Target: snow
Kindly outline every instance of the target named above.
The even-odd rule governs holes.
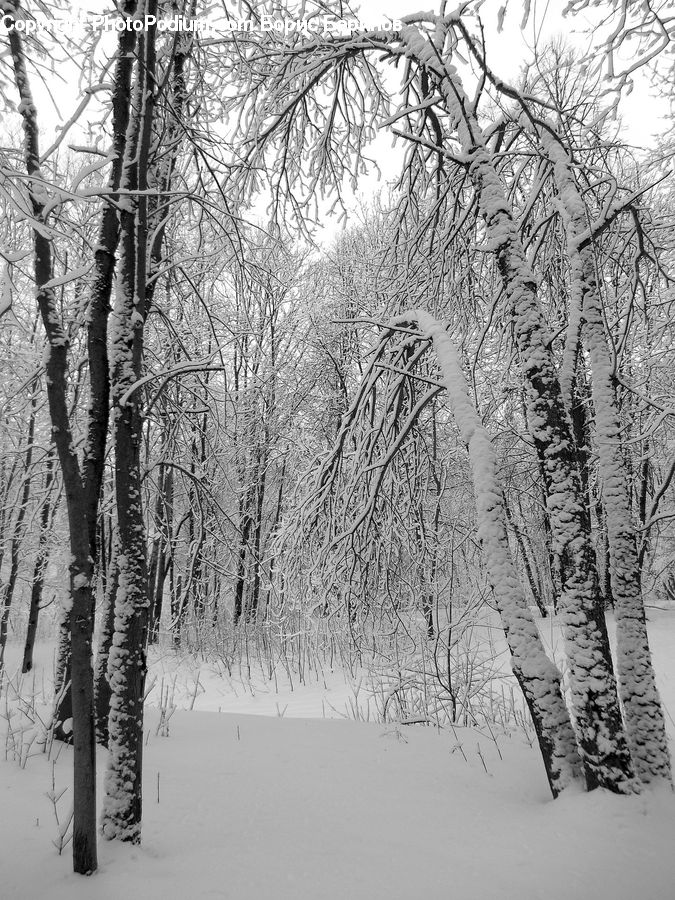
[[[172,714],[168,737],[161,736],[159,709],[149,706],[146,725],[143,844],[137,847],[102,840],[99,845],[100,869],[91,879],[70,874],[70,845],[59,856],[52,841],[58,842],[59,829],[48,793],[54,792],[60,823],[67,819],[70,805],[71,749],[60,749],[54,766],[35,748],[23,769],[10,759],[0,763],[2,900],[78,900],[202,898],[344,900],[406,900],[460,897],[464,900],[575,900],[592,896],[596,900],[669,900],[675,883],[675,798],[664,788],[625,798],[600,790],[587,794],[569,790],[552,802],[538,752],[521,730],[495,733],[458,727],[454,730],[353,721],[321,718],[346,707],[350,679],[338,670],[304,686],[296,680],[292,690],[255,680],[211,662],[165,654],[154,658],[155,700],[161,680],[175,687],[177,710]],[[650,611],[650,633],[663,701],[675,711],[675,611]],[[540,624],[550,646],[561,641],[559,625],[549,618]],[[50,649],[41,646],[31,684],[39,687]],[[99,752],[99,777],[103,779],[105,752]]]
[[[102,160],[97,160],[93,163],[80,169],[70,186],[70,190],[72,194],[79,194],[81,183],[92,174],[97,172],[102,168],[108,165],[112,160],[112,156],[107,156]],[[84,196],[87,196],[89,192],[85,192]]]
[[[58,277],[55,277],[46,282],[42,286],[43,289],[52,289],[80,279],[86,276],[92,267],[92,263],[88,263],[77,269],[69,271]]]
[[[0,318],[11,309],[12,303],[12,299],[11,284],[8,272],[2,279],[0,287]]]

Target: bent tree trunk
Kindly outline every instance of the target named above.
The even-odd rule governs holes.
[[[69,583],[70,592],[74,771],[73,818],[73,864],[75,873],[89,874],[97,868],[96,825],[96,781],[93,703],[93,678],[91,654],[93,626],[92,564],[90,559],[85,496],[81,470],[74,443],[67,407],[68,378],[67,374],[68,342],[53,289],[47,286],[53,275],[52,245],[44,227],[33,230],[34,266],[38,307],[47,339],[45,362],[47,390],[53,440],[57,450],[66,500],[70,550]],[[27,183],[34,220],[42,226],[45,220],[40,165],[37,113],[29,86],[21,37],[16,30],[10,29],[9,36],[16,85],[21,99],[20,109],[25,136],[25,160],[28,177],[37,179]],[[12,20],[17,9],[10,3],[3,3],[2,8]]]
[[[472,403],[457,350],[442,325],[422,309],[398,317],[393,324],[399,327],[416,326],[432,339],[454,416],[468,451],[476,504],[479,538],[484,549],[487,569],[511,654],[513,670],[524,695],[533,720],[549,783],[554,797],[581,774],[581,764],[572,723],[562,695],[560,673],[546,653],[522,589],[509,550],[503,494],[499,483],[496,453],[491,440]]]
[[[552,131],[543,128],[541,138],[543,147],[553,167],[554,178],[560,198],[571,270],[570,316],[582,322],[581,335],[590,357],[592,395],[595,419],[597,449],[609,548],[611,589],[615,604],[617,631],[617,662],[620,695],[623,706],[627,737],[637,773],[644,783],[660,778],[671,779],[671,770],[664,718],[651,659],[641,587],[639,561],[635,531],[632,524],[629,487],[621,446],[621,428],[617,409],[613,368],[608,349],[594,255],[591,246],[581,247],[581,238],[588,228],[586,208],[575,180],[570,159]]]

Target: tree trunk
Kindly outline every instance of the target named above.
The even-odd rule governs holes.
[[[5,584],[0,603],[0,676],[4,667],[4,656],[7,637],[8,623],[12,600],[18,577],[20,553],[25,531],[24,521],[30,497],[31,481],[31,470],[34,446],[36,405],[35,392],[31,399],[31,411],[28,423],[26,453],[24,466],[23,483],[19,499],[17,515],[12,532],[12,537],[10,547],[10,570]]]
[[[47,466],[44,485],[45,497],[42,503],[40,514],[38,545],[31,582],[31,593],[28,623],[23,655],[22,670],[24,674],[32,670],[33,664],[33,654],[43,593],[44,577],[49,557],[49,538],[50,530],[59,501],[59,496],[52,504],[52,494],[54,482],[53,471],[53,456],[51,451],[47,459]]]
[[[513,670],[522,690],[532,717],[553,797],[579,776],[581,767],[574,731],[562,694],[559,671],[547,656],[514,567],[509,550],[503,495],[498,479],[498,464],[493,444],[472,403],[457,350],[442,325],[421,309],[403,315],[393,324],[404,327],[411,321],[432,339],[453,413],[463,441],[468,449],[477,511],[478,535],[484,549],[487,569],[511,654]]]
[[[109,739],[108,721],[110,713],[111,690],[108,675],[108,665],[114,632],[115,608],[117,593],[119,585],[118,550],[116,538],[112,538],[114,542],[106,580],[106,589],[101,610],[101,621],[99,639],[94,672],[94,685],[96,728],[96,738],[98,743],[103,746],[108,747]]]
[[[240,541],[237,566],[237,577],[235,587],[234,612],[234,625],[238,624],[243,617],[246,621],[248,613],[248,600],[246,596],[246,585],[249,567],[248,562],[250,554],[250,539],[254,524],[253,516],[251,512],[255,495],[255,486],[252,475],[245,492],[239,503]]]
[[[90,554],[95,570],[98,559],[97,534],[97,521],[101,495],[109,417],[110,393],[107,342],[108,321],[116,254],[119,238],[118,212],[113,204],[119,197],[115,194],[104,204],[94,256],[94,275],[87,313],[87,337],[90,395],[87,411],[87,432],[82,466],[85,492],[86,517],[88,525]],[[119,190],[130,105],[130,88],[136,32],[130,29],[119,34],[112,103],[113,160],[109,182],[112,191]],[[67,654],[57,665],[63,669],[65,687],[55,714],[57,722],[63,721],[71,707],[70,688],[70,661]],[[132,16],[136,5],[134,0],[125,0],[123,7],[125,15]],[[67,611],[63,628],[71,628]],[[57,736],[67,739],[60,731],[57,723]]]
[[[634,776],[623,728],[604,615],[598,604],[599,588],[571,425],[564,406],[544,316],[538,301],[536,278],[526,259],[518,227],[473,108],[453,67],[446,68],[431,43],[426,41],[424,65],[432,74],[453,118],[484,223],[488,245],[494,255],[511,316],[525,388],[528,423],[535,450],[544,462],[544,476],[555,551],[560,552],[567,577],[562,586],[562,618],[570,665],[570,685],[578,737],[588,790],[598,786],[622,793],[634,790]],[[400,41],[419,59],[418,29],[404,25]]]
[[[521,556],[526,575],[532,596],[543,619],[548,613],[545,603],[543,601],[525,545],[522,533],[519,527],[514,521],[507,502],[504,499],[504,508],[506,520],[513,531]]]
[[[37,302],[48,342],[45,363],[47,390],[53,440],[56,446],[63,479],[68,519],[70,551],[69,580],[70,594],[74,768],[73,819],[73,864],[75,873],[89,874],[97,868],[96,827],[96,781],[91,650],[93,626],[92,563],[90,558],[85,496],[81,471],[70,425],[67,404],[68,379],[67,374],[68,337],[62,325],[53,289],[45,286],[53,276],[52,244],[42,228],[33,230]],[[34,218],[41,226],[44,221],[37,116],[29,84],[20,34],[12,27],[8,33],[17,89],[21,99],[20,109],[25,135],[25,157],[28,176],[38,180],[27,184]]]
[[[173,470],[167,466],[161,484],[161,506],[159,513],[158,528],[160,529],[158,555],[155,580],[150,582],[152,589],[151,600],[149,642],[155,644],[158,640],[162,613],[164,586],[169,567],[169,550],[172,538],[173,500]]]
[[[120,258],[111,347],[111,395],[113,406],[113,440],[115,451],[115,493],[117,510],[119,550],[118,556],[119,582],[115,610],[115,632],[109,658],[108,673],[112,694],[110,703],[109,734],[110,764],[106,775],[102,830],[106,838],[141,843],[142,792],[143,710],[149,605],[145,529],[143,513],[140,451],[142,444],[142,417],[140,392],[132,388],[142,375],[144,326],[146,314],[147,252],[148,248],[147,203],[148,154],[151,139],[155,88],[155,48],[156,26],[150,26],[140,37],[134,112],[129,121],[120,189],[126,194],[120,204]],[[156,17],[157,0],[148,0],[143,13]]]
[[[643,782],[671,778],[671,772],[664,717],[655,681],[642,598],[636,537],[632,523],[629,482],[626,475],[621,442],[621,427],[617,410],[614,371],[608,350],[594,255],[591,247],[580,248],[580,237],[588,228],[586,209],[575,179],[567,153],[553,134],[543,129],[542,143],[551,162],[563,212],[571,270],[570,305],[581,310],[583,317],[582,338],[589,352],[592,375],[591,385],[595,419],[598,460],[609,547],[611,584],[617,625],[617,665],[627,736],[637,773]]]
[[[265,453],[265,458],[261,460],[259,451],[257,463],[257,478],[255,502],[255,520],[252,550],[254,573],[249,612],[249,619],[254,620],[258,614],[261,588],[263,512],[266,486],[267,458]]]

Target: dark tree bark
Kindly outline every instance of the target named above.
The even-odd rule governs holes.
[[[256,486],[255,505],[255,523],[253,533],[252,553],[254,570],[250,604],[248,614],[252,620],[256,618],[258,614],[260,602],[262,561],[263,505],[264,507],[267,470],[267,452],[264,460],[258,462],[258,474]]]
[[[142,433],[141,392],[133,388],[142,375],[144,327],[147,310],[146,300],[148,235],[147,180],[155,96],[156,26],[150,26],[140,37],[133,113],[129,120],[120,188],[124,195],[120,203],[120,255],[117,292],[112,324],[111,361],[111,395],[113,407],[113,441],[115,452],[115,492],[118,522],[119,551],[118,555],[119,581],[115,610],[115,632],[108,662],[108,677],[111,688],[109,727],[110,766],[106,778],[106,793],[102,821],[105,838],[140,843],[142,810],[143,711],[149,607],[145,528],[143,512],[141,459]],[[149,0],[143,13],[156,17],[157,0]]]
[[[90,391],[87,418],[87,433],[82,467],[85,493],[85,513],[89,537],[90,554],[95,570],[98,558],[97,531],[109,419],[110,393],[107,342],[108,322],[116,253],[119,240],[119,225],[115,204],[120,196],[114,193],[103,209],[94,259],[94,278],[88,306],[87,339]],[[126,132],[129,119],[131,80],[136,33],[132,30],[123,30],[119,35],[112,101],[113,162],[108,185],[114,192],[119,189],[123,161]],[[69,741],[69,734],[63,730],[61,723],[69,717],[72,704],[70,693],[70,662],[65,643],[66,657],[58,659],[57,668],[63,672],[62,680],[64,685],[55,715],[55,738]],[[125,0],[124,9],[126,15],[132,15],[136,5],[134,0]],[[63,628],[70,631],[70,613],[67,611]]]
[[[20,493],[18,509],[12,532],[10,547],[10,570],[2,594],[0,602],[0,674],[4,667],[4,658],[10,610],[19,572],[20,553],[25,531],[25,518],[30,496],[32,475],[31,471],[34,447],[36,408],[36,398],[34,392],[31,398],[31,410],[28,423],[26,452],[24,466],[23,483]]]
[[[539,588],[521,530],[514,520],[508,504],[505,499],[504,504],[505,517],[515,536],[523,563],[523,565],[532,596],[543,619],[547,616],[548,612],[540,592]]]
[[[252,512],[255,496],[255,483],[251,477],[245,492],[240,499],[239,504],[240,538],[237,565],[237,577],[235,586],[234,609],[234,625],[238,624],[242,618],[246,619],[248,607],[246,593],[246,586],[248,574],[248,561],[250,554],[251,535],[254,527],[254,519]]]
[[[151,600],[149,641],[155,644],[158,640],[163,604],[164,587],[169,570],[170,560],[169,551],[172,539],[173,515],[173,483],[174,477],[172,468],[168,466],[164,468],[163,476],[160,480],[160,500],[158,528],[160,532],[159,537],[156,568],[154,579],[149,581],[152,589]]]
[[[92,563],[89,554],[89,539],[86,514],[87,507],[82,474],[71,429],[67,404],[68,382],[68,337],[62,325],[54,292],[48,285],[53,276],[53,256],[51,242],[42,228],[34,228],[33,235],[35,279],[37,291],[37,302],[47,339],[45,363],[48,401],[52,428],[52,437],[57,449],[65,493],[69,530],[70,558],[69,573],[71,604],[72,718],[74,754],[73,835],[73,864],[75,873],[89,874],[97,868],[96,827],[96,780],[91,649],[93,632]],[[37,181],[27,183],[34,220],[41,225],[45,220],[41,191],[42,174],[40,168],[39,135],[36,110],[30,89],[21,36],[12,28],[8,34],[16,84],[21,100],[20,110],[25,134],[25,158],[27,175]]]
[[[582,338],[589,355],[592,374],[591,380],[598,462],[609,547],[611,587],[614,599],[617,630],[616,652],[619,687],[628,742],[636,771],[642,782],[671,779],[672,773],[664,716],[652,664],[641,585],[641,575],[635,529],[632,520],[632,495],[621,438],[622,431],[616,393],[615,365],[608,346],[595,258],[592,247],[581,248],[579,239],[588,227],[588,217],[581,190],[576,183],[575,168],[564,147],[551,129],[543,129],[542,143],[552,165],[555,181],[560,195],[562,216],[566,231],[571,270],[571,303],[582,322]]]
[[[44,487],[45,495],[40,511],[38,546],[33,569],[33,575],[31,581],[31,592],[28,623],[22,665],[22,673],[26,673],[32,670],[34,648],[42,600],[44,583],[44,577],[49,557],[49,536],[55,513],[58,506],[59,496],[52,502],[52,495],[54,484],[54,462],[53,455],[50,451],[47,460]]]
[[[95,710],[96,722],[96,739],[99,744],[107,747],[109,738],[108,721],[110,710],[111,689],[107,671],[109,655],[114,632],[115,602],[119,585],[118,550],[114,539],[113,548],[108,570],[106,588],[101,613],[101,622],[99,640],[94,673]]]

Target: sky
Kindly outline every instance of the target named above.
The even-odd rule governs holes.
[[[521,28],[522,11],[526,0],[483,0],[480,10],[487,42],[488,58],[494,71],[504,79],[515,81],[524,62],[532,56],[532,48],[537,40],[540,46],[552,38],[561,35],[574,47],[578,47],[580,59],[593,45],[593,19],[588,17],[598,13],[591,9],[589,13],[566,17],[562,16],[563,0],[531,0],[531,11],[526,28]],[[639,73],[635,79],[635,88],[631,96],[624,97],[622,104],[628,138],[638,144],[650,142],[652,130],[657,129],[663,105],[649,96],[652,92],[648,73]],[[440,0],[365,0],[360,6],[361,14],[370,18],[380,15],[393,18],[413,13],[421,9],[438,9]],[[75,86],[70,99],[68,85],[59,85],[58,98],[63,118],[67,119],[79,100]],[[102,8],[113,7],[112,2],[102,5],[94,0],[71,0],[68,4],[75,16],[78,11],[89,11],[100,14]],[[58,117],[48,102],[42,104],[41,114],[44,123],[53,126],[58,123]],[[501,32],[497,29],[499,10],[506,3],[507,8]],[[34,0],[25,5],[32,11],[39,7]],[[235,0],[221,0],[226,6],[233,8]],[[447,5],[450,10],[458,0],[449,0]],[[114,40],[113,35],[109,35],[106,40]]]
[[[597,36],[591,15],[562,16],[563,0],[531,0],[530,16],[525,28],[521,28],[524,0],[484,0],[481,9],[481,18],[485,29],[488,61],[494,72],[507,82],[516,82],[525,62],[532,59],[535,45],[542,46],[553,38],[562,37],[573,47],[578,48],[579,60],[592,49]],[[621,100],[622,138],[638,147],[647,147],[654,144],[663,118],[667,111],[665,102],[656,98],[648,73],[637,72],[633,91]],[[360,180],[359,190],[348,199],[348,210],[357,213],[370,197],[398,174],[399,151],[392,152],[392,137],[383,133],[372,148],[381,169],[381,177],[375,171]],[[422,9],[439,9],[439,2],[419,3],[414,0],[366,0],[361,5],[362,12],[372,16],[379,14],[395,17],[408,15]],[[324,228],[323,243],[339,229],[336,221]],[[497,27],[499,11],[506,1],[507,5],[501,31]],[[448,0],[447,8],[451,11],[459,0]]]
[[[515,82],[525,61],[532,58],[535,43],[541,45],[557,36],[563,36],[573,47],[577,47],[580,59],[597,40],[592,21],[585,15],[563,18],[561,11],[564,6],[563,0],[531,0],[531,10],[528,23],[523,30],[521,23],[524,0],[484,0],[480,11],[485,30],[488,58],[492,69],[505,80]],[[639,147],[651,145],[665,112],[665,103],[654,98],[648,75],[643,72],[636,75],[633,93],[622,99],[623,138]],[[375,170],[361,179],[357,193],[349,195],[348,205],[354,213],[388,182],[394,180],[398,172],[401,150],[392,151],[391,134],[383,133],[371,147],[371,155],[378,160],[381,171],[379,175]],[[58,113],[46,92],[37,79],[32,79],[44,132],[42,143],[43,150],[51,144],[60,124],[68,120],[80,101],[79,91],[69,75],[68,83],[57,84]],[[416,0],[366,0],[361,5],[361,14],[371,18],[381,15],[393,18],[405,15],[427,7],[427,3],[416,4]],[[79,10],[100,12],[101,6],[91,0],[74,0],[69,4],[74,13]],[[340,228],[336,216],[325,224],[322,244]],[[507,1],[507,9],[501,32],[497,28],[499,9]],[[439,9],[438,0],[428,0],[429,7]],[[92,117],[97,105],[95,101],[90,106]],[[114,41],[114,35],[108,35],[105,40]],[[234,0],[224,0],[231,8]],[[454,1],[450,0],[448,10],[454,6]],[[74,131],[67,142],[74,139]]]

